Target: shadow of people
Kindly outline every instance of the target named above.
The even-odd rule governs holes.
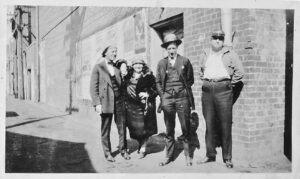
[[[65,141],[55,140],[47,138],[42,138],[33,136],[14,133],[10,132],[6,132],[6,142],[5,165],[5,172],[8,173],[94,173],[96,172],[92,164],[88,153],[85,148],[85,143],[77,143]]]
[[[165,146],[164,135],[165,134],[157,134],[159,135],[154,135],[149,137],[147,144],[146,151],[147,154],[156,153],[163,151]],[[127,139],[127,143],[128,153],[130,154],[138,150],[139,146],[139,144],[137,140],[133,139]],[[113,157],[118,156],[116,155],[120,154],[120,151],[118,149],[114,151],[113,150],[112,155]]]

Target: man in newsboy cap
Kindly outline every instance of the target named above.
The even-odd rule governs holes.
[[[224,43],[225,33],[221,30],[217,30],[211,33],[211,40],[210,42],[211,48],[203,51],[200,56],[200,77],[203,81],[202,88],[202,108],[203,114],[206,124],[205,143],[206,141],[206,154],[205,158],[196,163],[201,164],[216,161],[216,148],[219,144],[222,149],[223,162],[226,164],[226,167],[231,168],[233,167],[232,158],[232,137],[231,133],[232,127],[232,109],[234,101],[234,92],[235,88],[242,80],[244,74],[242,65],[237,54],[228,48],[224,47]]]
[[[177,48],[182,42],[176,35],[171,33],[165,36],[164,42],[161,47],[165,48],[168,53],[168,56],[160,60],[158,64],[157,69],[156,84],[158,93],[161,99],[161,107],[164,113],[164,119],[166,127],[166,159],[158,165],[162,166],[166,165],[174,160],[175,139],[174,137],[175,121],[175,117],[176,113],[177,113],[181,126],[184,151],[184,154],[186,158],[186,165],[191,167],[192,163],[193,154],[190,149],[190,123],[189,119],[190,117],[191,109],[194,110],[195,108],[191,86],[193,85],[194,81],[193,68],[188,58],[182,56],[177,53]]]
[[[110,134],[113,115],[118,130],[119,138],[119,150],[122,156],[125,160],[129,160],[131,157],[127,151],[126,130],[126,125],[125,106],[124,97],[122,89],[123,82],[122,81],[121,71],[115,66],[115,62],[117,54],[117,47],[110,45],[103,50],[102,55],[103,59],[99,63],[94,66],[91,76],[90,87],[90,92],[93,106],[96,112],[100,115],[101,119],[101,141],[104,154],[107,161],[111,162],[115,162],[111,149]],[[121,66],[122,62],[120,61],[117,63]]]

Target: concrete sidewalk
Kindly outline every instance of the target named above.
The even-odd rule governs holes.
[[[8,116],[6,118],[6,172],[17,173],[21,172],[26,173],[95,173],[162,173],[236,173],[240,172],[245,173],[257,173],[281,172],[283,173],[291,171],[291,163],[285,158],[277,158],[267,161],[261,161],[251,165],[237,162],[233,158],[234,168],[232,169],[226,168],[222,161],[219,148],[216,162],[197,166],[196,162],[206,154],[202,142],[200,150],[195,150],[193,167],[186,167],[181,144],[177,143],[177,150],[178,156],[174,162],[164,167],[159,167],[158,164],[165,156],[163,135],[158,135],[151,137],[148,150],[152,152],[143,159],[138,159],[137,152],[137,142],[128,138],[128,146],[130,150],[132,159],[127,161],[124,160],[117,151],[117,145],[118,137],[115,124],[113,122],[111,134],[112,149],[115,155],[116,163],[109,163],[104,159],[100,139],[100,117],[95,113],[95,117],[89,117],[85,118],[78,114],[67,115],[67,112],[61,111],[45,104],[15,99],[7,95],[6,104],[6,111]]]

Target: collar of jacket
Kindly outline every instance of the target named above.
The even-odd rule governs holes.
[[[182,60],[183,58],[184,57],[179,54],[177,54],[177,55],[174,66],[178,71],[180,73],[181,66],[183,65],[182,63],[183,61]],[[164,58],[164,66],[165,70],[167,70],[169,62],[169,60],[168,56]]]
[[[112,88],[112,84],[109,71],[107,67],[106,62],[107,61],[103,60],[99,63],[99,65],[105,73],[106,74],[104,80],[105,78],[105,80]],[[120,73],[117,69],[116,67],[112,67],[114,68],[114,73],[117,81],[120,86],[121,84],[121,80]]]
[[[223,47],[221,50],[221,52],[223,55],[229,52],[230,52],[230,51],[229,47]],[[204,49],[203,52],[206,56],[207,55],[210,53],[211,49],[212,48],[206,48],[208,49]]]

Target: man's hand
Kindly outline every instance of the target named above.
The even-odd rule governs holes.
[[[191,109],[191,114],[194,112],[196,112],[196,110]]]
[[[100,104],[95,107],[95,111],[99,114],[103,113],[102,112],[102,106]]]

